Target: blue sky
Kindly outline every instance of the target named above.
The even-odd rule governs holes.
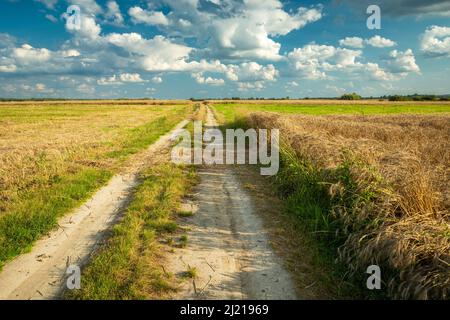
[[[357,92],[365,96],[421,93],[450,94],[450,1],[434,0],[367,1],[363,0],[300,1],[256,0],[143,0],[129,1],[93,0],[4,0],[0,5],[0,97],[127,98],[212,98],[237,96],[244,97],[333,97],[348,92]],[[369,16],[366,11],[369,4],[377,4],[381,10],[381,29],[369,30],[366,23]],[[80,7],[79,26],[64,14],[71,4]]]

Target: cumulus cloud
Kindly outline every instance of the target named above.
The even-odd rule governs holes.
[[[196,82],[200,84],[204,84],[216,86],[224,85],[225,83],[226,82],[222,79],[209,77],[205,77],[202,72],[198,73],[193,73],[192,76],[196,81]]]
[[[429,26],[421,37],[420,48],[423,53],[428,56],[436,57],[445,56],[450,57],[450,27],[434,26]]]
[[[346,37],[345,39],[341,39],[339,42],[340,46],[360,49],[364,48],[366,44],[367,45],[378,48],[383,48],[396,46],[398,44],[397,43],[389,39],[377,35],[369,39],[365,39],[358,37]]]
[[[339,42],[340,46],[355,48],[364,48],[364,39],[363,39],[359,37],[346,37],[345,39],[341,39]]]
[[[250,91],[248,90],[260,91],[265,88],[264,83],[265,82],[259,81],[255,82],[239,82],[238,85],[238,90],[241,91]]]
[[[67,0],[68,3],[72,5],[77,5],[81,8],[83,15],[87,15],[94,16],[103,13],[103,11],[101,7],[97,3],[95,0]]]
[[[251,81],[275,81],[279,73],[274,66],[275,65],[270,64],[266,66],[261,65],[255,62],[245,62],[239,65],[231,65],[227,66],[227,70],[225,72],[227,77],[232,81],[248,82]]]
[[[119,77],[122,82],[137,83],[139,83],[146,82],[146,81],[142,79],[140,74],[136,73],[124,73],[119,75]]]
[[[331,46],[314,44],[310,44],[301,48],[297,48],[288,54],[288,58],[291,64],[301,77],[312,80],[325,79],[327,77],[326,71],[347,70],[359,66],[355,59],[362,55],[362,51],[343,48],[338,48]]]
[[[171,11],[165,15],[159,14],[159,23],[164,30],[180,37],[196,39],[198,43],[208,43],[203,53],[211,58],[250,59],[281,60],[280,49],[281,45],[274,39],[278,36],[282,36],[316,21],[322,18],[322,6],[308,8],[300,7],[288,13],[283,8],[283,4],[278,0],[268,0],[264,1],[254,0],[239,1],[235,0],[215,1],[200,1],[184,0],[174,1],[162,0],[163,4]],[[143,22],[151,16],[150,24],[155,24],[155,11],[145,11],[140,8],[130,12],[137,22]]]
[[[128,13],[132,19],[133,23],[137,24],[141,23],[149,25],[161,25],[165,26],[169,24],[169,21],[164,14],[164,13],[157,11],[148,11],[136,6],[137,7],[131,7],[128,12]]]
[[[407,49],[407,50],[403,52],[395,50],[391,51],[389,58],[388,64],[391,72],[396,73],[407,73],[411,72],[420,73],[420,69],[416,62],[415,57],[411,49]]]
[[[396,42],[393,41],[389,39],[384,38],[378,35],[377,35],[373,37],[364,42],[373,47],[380,48],[392,47],[397,45]]]
[[[51,51],[45,48],[33,48],[30,44],[25,44],[20,47],[13,49],[13,56],[18,63],[25,64],[36,63],[48,61],[51,57]]]
[[[124,83],[140,83],[147,82],[141,78],[140,74],[136,73],[123,73],[119,75],[113,75],[109,77],[101,77],[98,81],[97,79],[97,84],[102,85],[120,85]]]
[[[108,1],[107,5],[107,9],[104,15],[105,18],[108,23],[118,26],[123,26],[124,22],[124,19],[120,10],[120,8],[117,2],[115,1]]]
[[[350,77],[360,78],[361,73],[369,79],[390,81],[397,80],[406,76],[410,73],[420,73],[420,68],[416,63],[414,53],[409,49],[404,52],[395,50],[391,51],[389,56],[386,60],[386,64],[384,68],[377,63],[369,62],[364,63],[362,60],[362,51],[343,48],[338,48],[331,46],[314,44],[310,44],[301,48],[297,48],[288,54],[289,62],[295,71],[298,77],[311,80],[332,79],[331,73],[341,72]]]
[[[8,64],[10,65],[0,65],[0,74],[1,72],[6,73],[12,73],[16,71],[17,70],[17,66],[13,64]]]
[[[97,79],[97,84],[100,85],[118,85],[122,84],[122,83],[119,78],[115,75],[114,75],[110,77],[103,77],[98,80]]]

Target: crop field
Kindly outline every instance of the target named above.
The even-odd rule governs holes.
[[[57,219],[79,204],[106,182],[115,174],[127,166],[127,161],[172,128],[192,111],[192,105],[178,103],[149,105],[144,103],[138,104],[122,101],[117,103],[113,102],[51,103],[5,103],[0,105],[0,265],[30,247],[34,241],[56,226]]]
[[[243,125],[253,128],[278,128],[281,132],[281,159],[280,172],[273,180],[288,212],[297,217],[322,245],[330,249],[332,257],[337,258],[351,277],[363,273],[368,265],[381,265],[386,272],[384,280],[387,287],[386,296],[393,298],[447,299],[450,292],[450,139],[450,108],[448,104],[414,105],[385,104],[373,105],[356,104],[336,105],[323,105],[247,103],[225,104],[219,102],[214,106],[219,118],[229,126]]]

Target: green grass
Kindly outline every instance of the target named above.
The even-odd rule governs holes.
[[[197,277],[197,273],[198,273],[196,268],[194,267],[188,266],[188,268],[186,272],[185,271],[184,276],[185,278],[189,278],[193,279]]]
[[[82,272],[81,290],[67,292],[66,297],[70,299],[142,299],[161,298],[173,289],[170,284],[171,275],[165,272],[158,259],[158,239],[174,231],[176,224],[172,221],[183,195],[187,193],[195,179],[195,174],[193,170],[169,164],[164,164],[149,169],[142,175],[143,182],[137,189],[123,220],[114,227],[112,234],[107,242],[93,258],[88,265]]]
[[[272,112],[290,114],[319,115],[353,114],[370,115],[412,113],[416,114],[439,113],[450,113],[450,104],[430,105],[400,105],[396,104],[376,105],[360,105],[356,104],[348,105],[317,105],[273,104],[214,104],[215,109],[224,116],[225,122],[233,121],[237,118],[250,112],[262,111],[267,112]]]
[[[57,220],[69,210],[80,204],[94,192],[98,188],[104,184],[112,175],[111,171],[88,168],[69,176],[63,177],[57,182],[47,188],[39,189],[19,195],[20,201],[12,210],[0,218],[0,264],[21,253],[30,249],[32,244],[44,234],[57,226]]]
[[[113,175],[119,171],[123,162],[131,155],[143,150],[149,145],[157,140],[159,136],[166,133],[185,117],[187,106],[182,106],[174,109],[169,116],[159,117],[144,125],[133,128],[126,128],[121,130],[120,140],[114,144],[115,151],[100,156],[104,158],[112,158],[117,160],[113,166],[103,168],[80,164],[73,164],[71,169],[60,175],[55,176],[48,181],[35,181],[32,187],[19,190],[14,194],[14,198],[4,207],[6,211],[0,216],[0,268],[9,260],[22,253],[29,251],[35,241],[56,227],[58,218],[75,208],[90,197],[97,189],[104,185]],[[67,113],[75,114],[89,112],[91,108],[84,107],[79,110],[67,110],[62,113],[65,117]],[[37,113],[37,117],[44,108],[56,113],[52,107],[42,107]],[[0,108],[0,112],[6,113],[13,108]],[[175,229],[169,224],[161,227],[167,229]],[[13,114],[20,115],[22,111],[15,110]],[[47,113],[44,118],[48,119]],[[28,116],[22,115],[29,120]]]
[[[181,211],[177,213],[179,214],[178,215],[181,217],[192,217],[194,215],[192,211]]]

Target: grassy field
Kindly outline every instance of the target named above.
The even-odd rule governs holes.
[[[21,103],[15,104],[1,103],[0,109],[0,266],[13,257],[22,252],[28,250],[35,240],[56,226],[58,217],[63,215],[86,199],[113,175],[127,166],[127,162],[131,156],[143,150],[161,135],[167,132],[193,111],[192,104],[177,104],[151,105],[127,103],[93,103],[83,102],[82,104],[68,103],[59,104],[47,103]]]
[[[377,264],[383,268],[383,295],[394,298],[448,299],[450,292],[450,203],[449,199],[450,171],[450,109],[448,105],[381,105],[377,106],[345,105],[325,105],[321,106],[248,104],[244,105],[217,104],[214,109],[228,126],[244,125],[254,128],[277,128],[281,130],[282,143],[280,171],[273,181],[285,203],[286,211],[297,217],[323,248],[322,254],[331,256],[329,268],[335,268],[333,261],[337,257],[343,267],[345,278],[360,279],[368,265]]]

